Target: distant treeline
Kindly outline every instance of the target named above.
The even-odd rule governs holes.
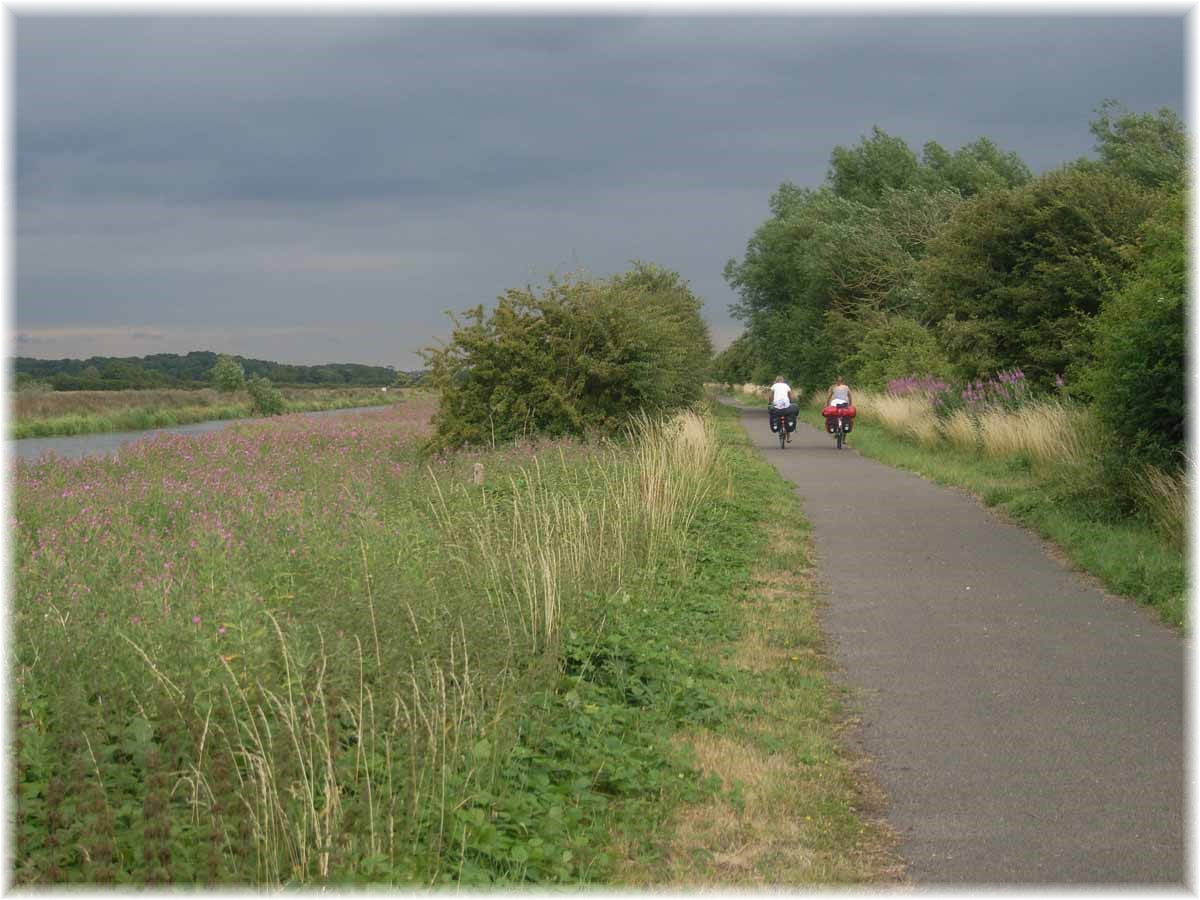
[[[195,351],[185,354],[155,354],[143,357],[92,357],[83,360],[73,359],[50,360],[21,357],[15,359],[16,384],[18,388],[30,383],[47,384],[55,390],[110,390],[205,387],[211,386],[211,374],[219,355],[209,351]],[[351,363],[332,363],[314,366],[286,364],[234,356],[248,378],[263,377],[278,385],[301,386],[383,386],[416,384],[421,380],[423,373],[398,371],[390,366],[375,366]]]

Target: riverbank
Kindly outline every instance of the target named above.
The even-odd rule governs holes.
[[[197,390],[95,391],[24,393],[12,394],[9,432],[12,439],[138,431],[211,421],[240,419],[258,416],[246,391],[223,394],[211,389]],[[306,412],[392,404],[412,392],[406,389],[354,388],[284,389],[285,413]]]

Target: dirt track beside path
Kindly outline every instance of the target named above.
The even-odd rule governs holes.
[[[863,722],[861,738],[891,803],[888,821],[900,833],[914,883],[1019,886],[1079,884],[1182,885],[1185,879],[1185,639],[1132,602],[1110,596],[1051,557],[1037,536],[1000,520],[970,496],[861,457],[850,447],[838,452],[829,436],[801,423],[792,444],[782,451],[767,426],[765,410],[744,411],[742,421],[755,445],[797,489],[812,527],[819,576],[828,590],[823,622],[844,681],[855,693]]]

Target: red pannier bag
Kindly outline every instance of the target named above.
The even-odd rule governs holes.
[[[855,407],[851,405],[843,407],[825,406],[822,411],[822,415],[825,417],[827,433],[833,433],[835,430],[835,419],[839,417],[843,418],[843,430],[848,433],[853,429],[853,420],[856,413]]]
[[[856,414],[856,409],[853,405],[841,407],[829,406],[823,407],[822,415],[826,417],[833,417],[840,416],[846,418],[854,418]]]

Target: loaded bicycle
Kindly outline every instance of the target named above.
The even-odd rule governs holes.
[[[852,430],[856,411],[855,407],[851,405],[830,405],[823,408],[822,413],[825,419],[827,432],[835,437],[836,448],[840,450],[844,447],[846,435]]]

